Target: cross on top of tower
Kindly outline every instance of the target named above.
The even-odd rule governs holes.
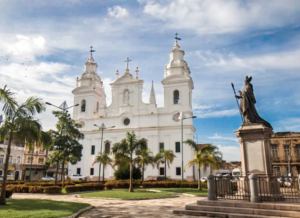
[[[175,41],[180,40],[182,39],[177,36],[180,35],[176,32],[174,35],[176,36],[174,38],[177,40]]]
[[[96,51],[94,49],[93,51],[93,46],[90,47],[90,53],[93,54],[91,53]]]
[[[127,62],[127,68],[125,69],[128,69],[128,65],[130,61],[133,61],[127,57],[127,59],[123,62]]]

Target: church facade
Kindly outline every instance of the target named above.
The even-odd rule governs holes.
[[[184,51],[179,47],[177,40],[170,54],[170,61],[165,67],[162,83],[164,90],[164,107],[159,108],[156,104],[156,97],[153,82],[149,98],[149,102],[143,102],[142,98],[143,86],[144,81],[139,76],[139,72],[138,67],[132,74],[127,66],[125,73],[121,74],[117,71],[115,81],[111,83],[112,101],[110,106],[106,105],[106,96],[104,90],[103,83],[97,73],[97,64],[94,60],[91,53],[89,58],[85,65],[84,71],[80,78],[77,78],[76,87],[72,92],[74,96],[74,104],[81,104],[73,109],[73,119],[82,125],[81,130],[85,135],[85,139],[81,142],[83,146],[82,155],[82,160],[74,165],[69,164],[69,169],[68,174],[80,174],[87,177],[91,180],[97,180],[99,176],[99,164],[92,165],[95,158],[99,153],[101,148],[101,130],[94,125],[100,126],[103,124],[107,127],[103,132],[103,143],[102,152],[110,152],[114,143],[119,142],[124,139],[127,131],[134,131],[138,139],[147,139],[148,147],[154,155],[158,153],[161,148],[173,150],[176,157],[173,162],[167,170],[167,177],[174,179],[181,179],[182,168],[182,152],[183,154],[184,165],[193,158],[194,152],[188,145],[184,144],[182,151],[181,138],[181,128],[180,111],[187,118],[193,117],[192,106],[192,91],[194,87],[193,81],[190,75],[190,70],[187,63],[184,59]],[[189,139],[193,139],[195,130],[192,119],[183,119],[183,140]],[[145,170],[145,179],[152,179],[158,176],[164,176],[164,164],[158,167],[147,166]],[[188,167],[184,173],[184,178],[188,180],[198,179],[195,167]],[[105,179],[113,179],[114,175],[114,170],[108,165],[105,170]],[[102,169],[101,170],[101,180],[102,178]]]

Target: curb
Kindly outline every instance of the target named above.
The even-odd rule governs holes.
[[[76,197],[80,198],[95,199],[113,200],[124,200],[128,201],[143,200],[151,200],[160,199],[175,198],[180,197],[178,196],[171,196],[167,197],[147,198],[143,198],[139,199],[141,198],[134,199],[118,198],[110,198],[100,197],[96,197],[80,196],[79,195]]]
[[[187,196],[194,197],[208,197],[206,196],[201,196],[189,194],[174,192],[170,192],[158,190],[149,189],[145,189],[148,191],[157,192],[164,192],[174,194]]]
[[[93,206],[90,206],[83,208],[77,212],[70,216],[64,217],[61,218],[75,218],[80,215],[80,214],[93,208]]]

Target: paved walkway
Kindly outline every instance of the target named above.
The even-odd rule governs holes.
[[[182,208],[187,204],[196,203],[196,201],[204,197],[194,197],[181,195],[177,198],[156,199],[150,200],[112,200],[96,198],[83,198],[77,197],[79,194],[59,195],[31,194],[24,194],[14,193],[12,197],[15,199],[45,199],[61,201],[66,201],[88,203],[95,207],[89,211],[84,213],[79,216],[81,218],[127,218],[152,217],[158,218],[183,217],[181,218],[195,217],[193,216],[179,215],[175,215],[172,213],[174,209],[178,209]]]

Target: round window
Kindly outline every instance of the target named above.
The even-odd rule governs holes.
[[[125,118],[123,122],[125,124],[123,125],[127,125],[126,126],[130,124],[130,119],[129,118]]]

